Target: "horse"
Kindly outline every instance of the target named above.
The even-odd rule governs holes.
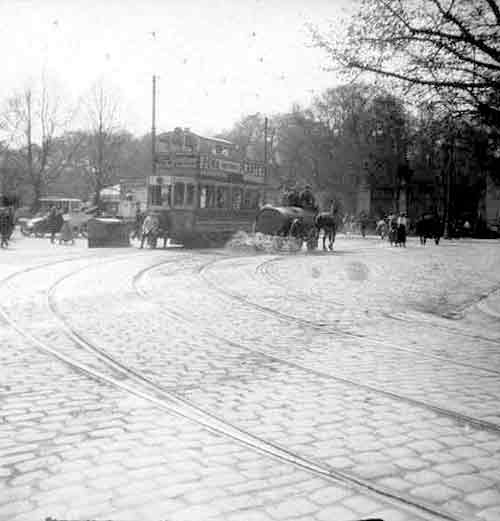
[[[319,212],[314,219],[314,223],[318,233],[323,229],[323,250],[326,250],[326,238],[328,237],[329,242],[328,247],[329,251],[333,250],[333,246],[335,239],[337,227],[337,222],[336,215],[331,212]]]
[[[425,246],[427,239],[434,239],[436,245],[438,245],[442,236],[442,225],[440,220],[437,216],[427,215],[422,216],[416,223],[416,232],[419,237],[421,246]]]

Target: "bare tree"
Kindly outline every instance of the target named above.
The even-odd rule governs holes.
[[[65,155],[56,154],[58,137],[69,125],[75,114],[63,107],[55,91],[50,91],[44,77],[39,88],[30,87],[8,99],[4,110],[0,116],[1,120],[1,126],[5,140],[10,150],[17,151],[10,156],[17,161],[19,169],[25,172],[25,180],[32,186],[34,198],[32,207],[38,210],[40,197],[60,175],[65,166],[70,162],[77,145]]]
[[[87,141],[85,149],[87,154],[86,171],[94,196],[94,204],[99,207],[101,203],[99,192],[114,179],[119,168],[121,148],[127,135],[121,129],[119,122],[119,106],[116,93],[105,87],[101,81],[93,86],[85,103],[87,110],[88,124]]]
[[[481,121],[500,128],[500,97],[497,92],[500,87],[500,8],[497,0],[362,0],[359,11],[353,18],[344,37],[339,39],[313,28],[313,37],[317,45],[327,52],[334,67],[358,75],[364,72],[395,81],[422,97],[438,99],[456,114],[479,116]]]

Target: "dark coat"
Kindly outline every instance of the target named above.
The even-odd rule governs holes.
[[[3,209],[0,213],[0,235],[3,237],[7,237],[10,235],[12,228],[12,221],[11,216],[9,212]]]

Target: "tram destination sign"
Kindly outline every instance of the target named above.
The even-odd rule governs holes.
[[[175,154],[177,155],[157,154],[157,162],[164,168],[187,168],[194,169],[198,168],[199,164],[199,157],[194,155],[185,155]]]

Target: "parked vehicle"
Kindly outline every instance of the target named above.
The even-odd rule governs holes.
[[[94,207],[85,209],[81,200],[74,198],[49,197],[40,199],[41,208],[37,215],[31,219],[20,221],[21,233],[26,236],[31,236],[42,237],[49,232],[48,219],[47,219],[50,208],[54,207],[63,213],[64,219],[70,221],[74,237],[80,236],[87,237],[87,222],[94,217],[98,209]]]

